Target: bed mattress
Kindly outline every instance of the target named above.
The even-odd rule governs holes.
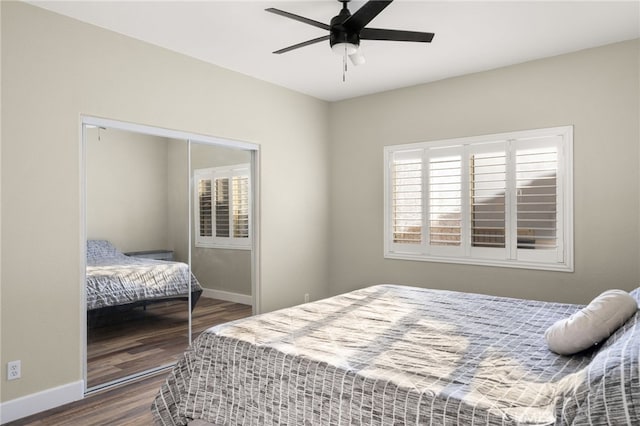
[[[549,352],[544,340],[544,330],[558,319],[566,318],[582,306],[553,303],[382,284],[320,301],[216,326],[201,334],[170,374],[151,407],[158,425],[183,425],[196,418],[217,425],[406,425],[473,425],[636,424],[640,419],[640,389],[638,375],[639,338],[636,333],[638,313],[600,347],[568,358]]]
[[[127,256],[115,249],[109,242],[101,240],[89,240],[88,245],[88,250],[86,274],[86,302],[87,310],[124,305],[141,301],[147,301],[183,297],[187,297],[189,293],[202,289],[197,280],[190,271],[187,264],[179,262],[173,262]]]

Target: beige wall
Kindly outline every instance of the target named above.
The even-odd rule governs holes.
[[[168,172],[167,139],[159,137],[110,128],[106,129],[88,128],[85,133],[86,149],[86,224],[88,239],[108,239],[122,252],[161,249],[170,249],[168,237]]]
[[[631,289],[638,286],[639,218],[639,44],[636,40],[514,66],[336,103],[331,106],[331,188],[330,289],[335,293],[384,282],[547,300],[585,302],[607,288]],[[566,273],[383,259],[383,146],[554,126],[574,125],[575,235],[575,273]]]
[[[168,167],[167,176],[168,180],[167,184],[168,196],[168,234],[169,246],[174,250],[174,259],[188,264],[189,224],[188,220],[189,210],[189,193],[188,140],[169,139],[167,147]]]
[[[305,292],[319,298],[327,293],[328,164],[327,132],[328,106],[324,102],[61,16],[23,3],[2,1],[2,11],[2,296],[1,401],[5,401],[82,379],[82,312],[81,285],[84,238],[82,220],[80,113],[256,143],[261,146],[261,277],[263,310],[271,310],[301,302]],[[22,359],[22,379],[6,382],[6,361]],[[309,222],[317,225],[312,230],[303,232]],[[283,207],[293,214],[282,217]]]

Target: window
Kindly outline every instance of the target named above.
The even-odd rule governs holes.
[[[250,249],[251,244],[250,229],[250,189],[249,168],[248,164],[237,165],[194,170],[195,185],[194,202],[195,225],[196,233],[195,239],[197,247],[230,248]]]
[[[572,126],[561,127],[406,145],[385,147],[385,257],[391,258],[568,271],[573,271],[572,164]]]

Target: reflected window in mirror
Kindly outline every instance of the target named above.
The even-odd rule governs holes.
[[[194,209],[196,236],[196,247],[227,248],[251,249],[250,216],[251,207],[250,164],[241,164],[194,170],[195,191],[194,198]]]

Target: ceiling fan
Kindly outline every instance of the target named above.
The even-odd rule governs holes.
[[[371,0],[366,3],[352,15],[347,6],[348,0],[337,0],[343,3],[339,14],[332,18],[329,25],[275,8],[267,8],[266,11],[308,24],[329,31],[329,34],[274,51],[273,54],[279,54],[320,42],[328,40],[333,51],[340,55],[348,56],[355,66],[365,62],[359,48],[361,40],[381,40],[415,42],[423,42],[428,43],[432,41],[435,33],[372,28],[368,28],[365,26],[394,0]]]

